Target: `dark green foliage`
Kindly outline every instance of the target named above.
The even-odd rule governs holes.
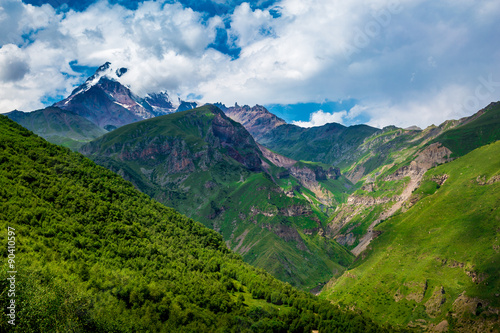
[[[15,228],[17,242],[16,259],[16,326],[12,327],[3,319],[0,324],[0,331],[28,332],[307,332],[318,328],[323,332],[387,332],[388,328],[381,328],[357,314],[343,312],[330,304],[278,281],[265,272],[243,263],[240,257],[227,249],[221,236],[215,232],[138,192],[133,186],[116,175],[68,149],[52,145],[0,115],[0,238],[6,240],[8,226]],[[7,269],[3,264],[0,273],[0,305],[4,310],[10,300],[7,296]],[[6,263],[7,252],[2,250],[2,262]],[[242,296],[254,294],[257,299]]]

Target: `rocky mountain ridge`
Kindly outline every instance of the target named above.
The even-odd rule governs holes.
[[[336,209],[328,226],[327,234],[349,248],[357,257],[365,250],[373,238],[379,234],[372,230],[378,224],[398,212],[404,212],[419,199],[411,193],[421,186],[424,173],[437,165],[449,162],[462,153],[464,146],[470,145],[467,152],[500,138],[500,108],[498,103],[493,103],[473,115],[457,120],[449,120],[438,126],[433,125],[421,131],[409,131],[393,127],[389,127],[365,139],[358,149],[365,156],[344,171],[347,178],[357,183],[357,190],[350,194],[346,201]],[[466,140],[466,145],[457,143],[461,140]]]
[[[271,113],[264,107],[260,105],[256,105],[252,107],[248,106],[249,105],[240,106],[236,103],[234,107],[227,107],[221,104],[214,104],[219,107],[232,119],[242,124],[253,137],[258,141],[267,133],[277,127],[286,124],[284,120]]]
[[[499,158],[500,145],[498,141],[484,145],[461,157],[450,158],[455,152],[440,143],[432,143],[422,150],[410,164],[398,167],[395,172],[380,175],[386,182],[378,181],[364,185],[361,193],[357,194],[356,204],[368,204],[374,206],[373,202],[362,202],[362,198],[376,198],[380,205],[390,203],[376,221],[369,225],[369,230],[352,251],[358,254],[357,262],[339,278],[332,279],[323,290],[322,296],[336,303],[353,304],[351,308],[367,313],[380,322],[386,322],[427,332],[495,332],[499,326],[500,303],[498,297],[500,290],[498,258],[500,246],[498,242],[500,229],[499,200]],[[395,202],[393,196],[373,196],[381,193],[385,183],[397,182],[405,178],[409,181],[399,184],[398,189],[406,186],[407,192],[399,194],[402,198]],[[467,135],[473,127],[481,127],[485,135],[484,117],[489,117],[488,112],[498,112],[500,108],[496,106],[465,125]],[[357,230],[351,227],[350,236],[344,232],[345,242],[349,241]],[[389,210],[396,210],[395,215],[389,216]],[[417,186],[409,185],[419,179]],[[372,221],[381,210],[375,211]]]

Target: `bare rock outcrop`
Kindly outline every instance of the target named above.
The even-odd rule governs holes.
[[[258,146],[262,153],[264,157],[270,161],[275,165],[279,167],[282,167],[287,169],[290,168],[297,163],[297,161],[292,159],[276,153],[257,143]]]
[[[299,181],[301,185],[313,192],[318,200],[322,203],[328,205],[332,202],[333,197],[329,191],[322,187],[318,181],[330,179],[337,179],[341,176],[340,169],[332,167],[326,169],[320,166],[313,165],[311,166],[302,164],[297,161],[273,152],[262,145],[258,144],[258,146],[264,157],[275,165],[286,169],[286,173],[285,171],[278,174],[278,178],[285,178],[291,175]],[[285,193],[290,197],[294,193]]]

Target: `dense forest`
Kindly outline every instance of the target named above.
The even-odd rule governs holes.
[[[1,320],[0,331],[29,332],[309,332],[391,332],[391,328],[378,326],[361,314],[344,310],[277,280],[264,271],[245,264],[239,256],[228,249],[219,234],[140,193],[130,183],[79,154],[47,142],[5,117],[0,115],[0,236],[3,240],[0,303],[4,311],[14,298],[16,303],[16,326]],[[13,298],[7,291],[10,287],[7,244],[9,226],[15,233],[16,294]]]

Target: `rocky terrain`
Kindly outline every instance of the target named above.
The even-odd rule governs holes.
[[[232,107],[225,107],[224,105],[216,104],[218,106],[232,119],[242,124],[252,135],[258,142],[265,134],[277,127],[287,123],[284,120],[269,112],[265,107],[258,105],[251,107],[247,105],[243,106],[236,104]]]
[[[402,197],[409,199],[396,202],[392,207],[400,206],[397,212],[383,211],[381,220],[369,225],[369,231],[352,251],[358,255],[356,263],[339,278],[333,279],[323,290],[321,296],[340,304],[352,304],[352,309],[357,309],[382,322],[390,322],[401,327],[411,327],[419,331],[440,332],[494,332],[498,330],[500,309],[499,252],[499,192],[498,181],[500,143],[496,142],[479,148],[466,155],[449,162],[450,150],[437,143],[429,145],[407,166],[398,168],[396,172],[384,177],[389,182],[405,177],[420,181],[410,195],[409,189]]]
[[[378,129],[363,125],[348,127],[334,123],[312,128],[303,128],[288,124],[259,105],[226,107],[209,105],[193,110],[197,103],[171,100],[166,92],[139,97],[119,82],[127,69],[113,69],[108,62],[67,98],[48,108],[29,113],[14,111],[7,116],[47,139],[80,151],[101,165],[116,172],[146,194],[219,232],[227,245],[250,263],[297,287],[317,293],[328,280],[323,296],[335,302],[350,302],[349,308],[368,312],[379,322],[437,331],[466,331],[476,326],[478,331],[496,329],[500,304],[490,294],[498,293],[498,269],[494,268],[500,246],[495,237],[499,230],[495,207],[499,205],[492,196],[500,180],[495,143],[500,137],[500,103],[492,103],[472,116],[421,129],[414,126],[404,129],[393,126]],[[461,239],[480,260],[456,248],[456,239]],[[393,279],[398,282],[386,286],[373,283]],[[445,277],[435,275],[441,269]],[[452,281],[460,281],[459,287]]]
[[[91,121],[100,127],[109,130],[134,122],[144,119],[148,119],[160,115],[171,113],[177,111],[169,97],[165,92],[149,95],[144,98],[135,95],[130,89],[119,82],[121,76],[126,75],[127,71],[126,68],[114,69],[109,62],[98,68],[95,74],[87,79],[83,84],[78,87],[65,99],[59,102],[55,103],[55,106],[65,110],[69,110]]]

